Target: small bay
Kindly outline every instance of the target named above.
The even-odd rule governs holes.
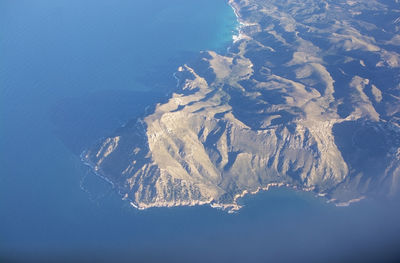
[[[149,1],[127,0],[35,0],[2,0],[0,4],[0,262],[241,262],[292,261],[308,259],[312,262],[326,262],[325,257],[338,260],[352,249],[369,247],[379,249],[385,246],[388,240],[398,240],[399,227],[395,220],[399,216],[395,208],[383,209],[377,206],[372,209],[363,203],[347,208],[338,208],[308,193],[281,188],[245,197],[239,201],[245,206],[238,212],[233,214],[206,206],[195,207],[155,208],[142,211],[136,210],[121,198],[109,184],[93,174],[81,161],[79,155],[84,149],[128,122],[142,116],[147,108],[162,100],[175,89],[176,81],[172,75],[180,65],[196,59],[200,51],[213,50],[224,52],[231,42],[238,23],[232,10],[224,0],[153,0]],[[389,219],[385,222],[378,220],[378,215]]]

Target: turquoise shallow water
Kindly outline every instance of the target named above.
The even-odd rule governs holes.
[[[225,50],[237,25],[232,10],[223,0],[154,0],[150,1],[124,0],[111,1],[53,0],[22,1],[2,0],[0,6],[0,262],[11,260],[26,262],[47,260],[52,262],[93,260],[109,262],[116,261],[150,261],[235,262],[249,260],[260,262],[269,259],[319,259],[325,255],[332,257],[346,254],[350,249],[377,248],[389,239],[393,240],[400,229],[391,220],[397,218],[386,210],[370,210],[361,205],[351,209],[337,209],[308,194],[281,189],[244,198],[245,208],[233,215],[207,207],[191,207],[137,211],[121,200],[109,185],[90,173],[79,159],[79,153],[98,139],[108,134],[127,121],[143,114],[145,107],[154,103],[173,90],[175,83],[172,74],[178,66],[195,58],[200,50]],[[378,220],[379,213],[386,215],[390,220],[384,224]],[[365,244],[364,240],[374,240]]]
[[[126,215],[126,207],[106,184],[91,175],[79,159],[79,153],[101,137],[107,135],[124,123],[142,114],[146,106],[151,105],[174,89],[176,82],[172,75],[178,66],[195,58],[200,50],[225,49],[231,40],[232,31],[236,26],[235,18],[229,6],[222,0],[195,1],[191,0],[155,1],[120,0],[114,1],[73,0],[67,1],[58,0],[18,1],[0,1],[0,209],[0,254],[14,255],[26,252],[45,254],[51,252],[77,250],[98,245],[114,248],[128,240],[141,240],[131,232],[137,230],[135,220]],[[130,226],[135,227],[125,235],[118,234],[117,228],[126,230]],[[104,192],[105,198],[97,200]]]

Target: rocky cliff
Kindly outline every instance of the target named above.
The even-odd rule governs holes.
[[[152,113],[137,121],[133,121],[85,152],[82,157],[100,175],[110,181],[123,196],[137,208],[206,204],[231,210],[239,209],[236,200],[245,194],[267,189],[272,186],[284,186],[313,192],[339,205],[345,205],[369,196],[390,196],[399,191],[400,183],[400,4],[396,1],[356,1],[302,0],[277,1],[263,0],[232,0],[228,2],[233,8],[241,24],[239,32],[227,53],[204,52],[196,63],[179,67],[176,76],[179,80],[178,88],[166,102],[156,105]]]

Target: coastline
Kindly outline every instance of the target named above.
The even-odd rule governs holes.
[[[215,200],[200,201],[175,203],[162,202],[157,205],[150,205],[138,204],[132,199],[128,198],[127,194],[122,193],[111,179],[110,179],[92,162],[89,159],[86,155],[88,151],[87,149],[82,151],[79,157],[82,163],[92,172],[98,177],[111,185],[112,188],[117,190],[118,194],[124,201],[128,201],[130,205],[136,209],[141,210],[156,207],[180,207],[187,206],[191,207],[208,205],[214,209],[221,206],[213,201]],[[177,73],[181,72],[186,65],[182,65],[177,68],[177,70],[171,74],[177,83],[174,88],[166,92],[159,101],[147,106],[141,116],[134,120],[129,120],[120,127],[125,127],[131,125],[138,127],[139,132],[145,136],[146,132],[146,125],[144,121],[145,117],[152,114],[156,109],[157,106],[168,101],[171,97],[179,88],[181,79],[177,75]],[[231,30],[228,32],[231,32],[230,42],[225,42],[225,44],[219,48],[215,49],[220,53],[227,54],[234,44],[241,39],[245,38],[241,31],[243,27],[249,25],[242,21],[237,10],[232,0],[228,0],[227,5],[232,9],[235,16],[235,21],[237,25],[234,27],[235,31]],[[222,205],[222,210],[227,211],[230,213],[238,210],[241,208],[235,203]],[[103,141],[107,137],[103,137],[96,140],[99,142]],[[209,52],[209,50],[205,51],[199,50],[198,54],[205,52]],[[233,210],[228,207],[234,208]],[[239,36],[239,40],[237,36]]]
[[[282,178],[283,182],[271,182],[264,186],[259,187],[253,191],[239,189],[236,191],[243,190],[239,193],[234,195],[232,200],[230,196],[226,203],[217,201],[220,199],[213,198],[205,200],[193,200],[183,201],[179,199],[169,201],[161,199],[152,200],[154,201],[149,204],[141,202],[136,202],[124,194],[123,199],[130,201],[132,206],[138,209],[144,209],[152,207],[162,207],[185,206],[205,205],[207,204],[214,208],[220,208],[229,212],[233,212],[238,210],[242,207],[236,202],[240,199],[247,195],[254,195],[261,191],[267,191],[272,187],[284,187],[290,189],[299,190],[307,192],[314,191],[317,198],[322,196],[329,203],[333,203],[337,206],[346,206],[364,199],[363,195],[358,197],[353,196],[351,200],[337,200],[330,197],[326,190],[315,190],[315,187],[299,187],[300,184],[290,183],[293,181],[286,181]],[[258,24],[247,23],[240,16],[240,9],[234,1],[230,0],[228,3],[234,12],[237,22],[239,22],[238,31],[238,35],[232,35],[232,41],[228,47],[228,51],[238,42],[245,39],[252,39],[243,32],[245,27],[257,26]],[[177,74],[179,72],[183,71],[183,67],[181,65],[173,75],[177,82],[175,89],[165,95],[165,100],[172,99],[173,94],[179,87],[181,80]],[[146,118],[150,113],[155,113],[156,107],[160,106],[163,102],[162,100],[156,104],[148,107],[144,115]],[[140,131],[146,133],[146,124],[144,124]],[[144,119],[141,118],[137,121],[144,123]],[[92,170],[97,168],[92,164]],[[105,177],[104,173],[101,177]]]

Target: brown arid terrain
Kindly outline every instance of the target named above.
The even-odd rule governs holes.
[[[120,194],[138,208],[208,204],[231,211],[240,209],[237,200],[244,195],[281,186],[312,192],[341,207],[366,198],[390,198],[398,193],[400,184],[400,6],[397,1],[292,0],[286,1],[254,0],[229,0],[230,4],[236,13],[240,26],[231,46],[225,54],[218,54],[212,51],[203,52],[195,63],[182,65],[175,74],[179,85],[167,101],[157,104],[151,113],[138,120],[134,120],[83,153],[82,158],[100,176],[111,182]]]

